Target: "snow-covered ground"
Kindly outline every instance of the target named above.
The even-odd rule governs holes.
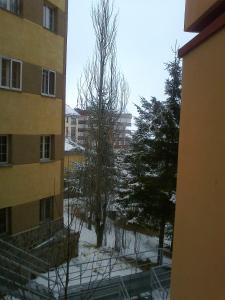
[[[122,276],[142,271],[136,264],[136,259],[148,262],[156,262],[157,258],[157,254],[158,238],[135,232],[126,230],[116,227],[110,219],[107,220],[107,226],[104,237],[103,246],[99,249],[96,248],[96,235],[93,225],[91,230],[88,229],[86,222],[81,226],[81,221],[77,218],[75,218],[72,223],[72,229],[77,232],[80,227],[79,252],[78,257],[74,258],[70,262],[70,277],[69,286],[82,284],[97,280],[102,280],[106,278],[117,276]],[[66,277],[66,263],[57,269],[50,272],[49,276],[54,281],[56,280],[64,282]],[[65,222],[68,222],[68,217],[67,210],[65,210],[64,215]],[[170,259],[164,258],[164,263],[170,263]],[[37,281],[43,284],[43,279],[38,277]],[[116,248],[121,251],[116,251],[115,248]],[[134,253],[140,253],[137,255]]]

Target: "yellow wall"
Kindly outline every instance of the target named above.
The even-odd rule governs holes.
[[[0,31],[0,55],[3,55],[19,59],[27,62],[33,64],[37,65],[63,73],[63,62],[64,40],[61,36],[55,34],[47,30],[44,30],[43,27],[34,23],[19,17],[16,17],[12,14],[10,14],[4,10],[0,10],[0,18],[1,22]]]
[[[61,161],[55,161],[55,162],[20,165],[15,165],[11,167],[0,167],[0,187],[1,195],[0,208],[18,205],[21,204],[26,203],[47,197],[61,194]]]
[[[73,154],[69,154],[69,155],[65,153],[64,160],[64,168],[70,170],[74,163],[81,163],[85,161],[85,156],[82,154],[77,154],[79,153]]]
[[[225,62],[224,58],[225,48],[225,28],[184,57],[182,106],[181,117],[177,197],[172,275],[172,300],[209,300],[216,299],[221,300],[225,299],[225,291],[224,287],[225,273],[224,263],[225,259],[225,142]]]
[[[186,4],[185,23],[185,29],[186,29],[198,20],[198,18],[202,16],[211,6],[217,2],[219,1],[215,0],[186,0]]]
[[[62,134],[62,101],[58,99],[39,96],[38,95],[12,92],[1,90],[0,105],[0,133],[5,134],[34,134],[38,135],[45,134]]]
[[[27,230],[34,227],[39,225],[40,221],[40,201],[36,201],[34,202],[30,202],[23,205],[19,205],[11,209],[11,233],[14,234],[21,231]]]
[[[65,0],[48,0],[48,2],[50,2],[61,9],[63,11],[65,11]]]

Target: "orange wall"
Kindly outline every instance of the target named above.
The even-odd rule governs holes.
[[[225,300],[225,270],[224,266],[225,258],[225,132],[225,62],[224,58],[225,48],[225,28],[184,57],[183,78],[183,87],[181,120],[178,173],[174,250],[172,274],[172,300]]]
[[[217,2],[219,1],[217,0],[186,0],[186,4],[185,23],[185,29],[186,29],[199,19],[198,18],[202,16],[211,6]]]

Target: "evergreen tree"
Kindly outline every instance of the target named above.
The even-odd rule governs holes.
[[[162,248],[164,243],[165,226],[167,222],[174,223],[175,198],[176,188],[177,166],[179,131],[180,106],[181,96],[181,68],[179,59],[176,53],[173,61],[166,64],[166,69],[169,73],[169,77],[166,81],[165,86],[166,101],[160,102],[154,97],[149,101],[144,98],[141,99],[141,105],[136,107],[139,115],[136,119],[137,130],[133,137],[131,154],[130,158],[131,166],[130,170],[132,175],[132,191],[129,195],[130,205],[135,205],[137,207],[136,212],[137,217],[141,223],[152,225],[156,225],[159,230],[159,247]]]

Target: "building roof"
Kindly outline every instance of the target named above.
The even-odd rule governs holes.
[[[85,148],[73,141],[69,138],[65,138],[64,149],[65,152],[82,152],[86,149]]]
[[[79,116],[80,115],[76,110],[72,108],[68,105],[66,104],[65,110],[65,114],[68,116]]]

